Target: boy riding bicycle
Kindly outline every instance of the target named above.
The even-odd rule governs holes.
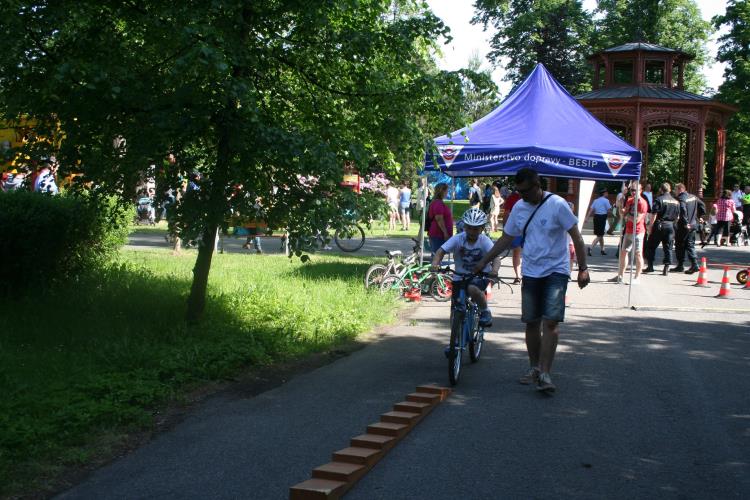
[[[467,274],[472,273],[475,266],[490,251],[493,246],[492,240],[482,232],[487,222],[487,216],[480,208],[472,208],[463,214],[464,231],[449,238],[436,252],[432,261],[432,269],[438,270],[441,262],[446,253],[453,253],[455,262],[455,272],[459,274]],[[467,292],[479,308],[480,312],[479,322],[481,326],[488,327],[492,325],[492,318],[484,292],[489,282],[487,278],[475,277],[467,288]],[[496,274],[499,267],[500,259],[496,258],[491,265],[487,264],[482,272]]]

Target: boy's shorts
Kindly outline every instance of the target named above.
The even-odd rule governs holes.
[[[633,234],[625,234],[623,238],[622,247],[621,251],[625,253],[629,253],[633,247],[634,241]],[[635,252],[639,253],[643,247],[643,240],[644,234],[640,233],[636,235],[635,242]]]
[[[545,320],[563,322],[565,313],[565,297],[569,276],[561,273],[553,273],[547,277],[537,278],[524,276],[522,282],[522,322],[529,323]]]

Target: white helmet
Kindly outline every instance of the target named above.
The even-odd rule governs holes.
[[[462,220],[465,225],[472,226],[480,227],[484,226],[487,222],[487,217],[486,213],[479,208],[474,207],[470,209],[463,214]]]

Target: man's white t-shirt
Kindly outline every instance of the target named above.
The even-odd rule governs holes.
[[[602,196],[593,201],[591,206],[594,214],[599,215],[603,215],[607,214],[612,207],[611,204],[607,198]]]
[[[490,251],[494,244],[491,239],[484,234],[480,234],[475,242],[471,243],[467,241],[467,236],[465,232],[461,232],[448,239],[441,247],[445,253],[453,253],[456,273],[465,274],[471,273],[478,262]],[[483,269],[484,272],[490,272],[492,267],[489,263]]]
[[[578,221],[565,200],[556,195],[552,195],[537,211],[527,228],[522,253],[522,275],[534,278],[546,277],[553,273],[570,274],[570,269],[568,243],[568,232]],[[504,228],[505,233],[513,237],[521,236],[527,221],[538,205],[529,204],[521,199],[516,203]],[[544,192],[542,197],[546,197],[550,193]]]

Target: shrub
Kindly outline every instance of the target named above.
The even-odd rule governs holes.
[[[86,194],[55,196],[50,196],[24,191],[0,193],[0,293],[18,294],[32,285],[45,286],[54,281],[71,278],[83,269],[97,265],[106,260],[125,242],[128,231],[128,224],[132,218],[132,209],[126,207],[114,198],[104,198]]]

